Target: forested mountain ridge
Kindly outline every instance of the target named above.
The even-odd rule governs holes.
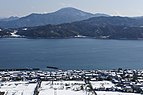
[[[68,23],[56,25],[50,25],[34,27],[28,27],[26,31],[21,28],[19,30],[18,34],[21,35],[28,37],[35,38],[60,38],[75,37],[79,35],[85,36],[88,37],[98,38],[111,39],[139,39],[143,38],[143,32],[142,23],[137,23],[136,19],[134,19],[126,17],[120,17],[116,16],[118,17],[97,17],[91,18],[87,20],[80,21],[71,23]]]

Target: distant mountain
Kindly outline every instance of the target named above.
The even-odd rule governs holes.
[[[30,27],[25,30],[26,29],[20,28],[17,30],[19,31],[17,34],[28,37],[33,38],[65,38],[76,37],[79,35],[96,38],[113,39],[143,39],[143,27],[139,26],[142,25],[143,25],[143,23],[138,23],[138,20],[132,18],[115,16],[116,17],[94,17],[87,20],[79,21],[71,23],[68,23],[56,25],[50,25],[34,27]]]
[[[67,8],[63,8],[55,12],[46,14],[34,14],[34,13],[29,15],[15,20],[10,21],[6,20],[8,21],[0,21],[0,27],[9,28],[24,27],[40,26],[41,25],[54,24],[69,23],[76,21],[79,21],[87,19],[93,17],[104,16],[108,16],[110,15],[100,14],[93,14],[82,11],[74,8],[69,7]]]
[[[0,17],[0,21],[1,20],[5,18]]]
[[[10,21],[19,19],[19,17],[13,16],[12,16],[8,18],[0,18],[0,21]]]
[[[97,13],[93,15],[95,16],[93,17],[110,17],[110,15],[105,14],[101,13]]]

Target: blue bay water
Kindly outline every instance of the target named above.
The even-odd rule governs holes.
[[[107,40],[87,39],[35,39],[15,38],[10,38],[6,39],[0,39],[0,68],[46,68],[46,66],[53,66],[57,67],[61,69],[115,69],[119,68],[142,69],[143,67],[143,41],[141,40]]]

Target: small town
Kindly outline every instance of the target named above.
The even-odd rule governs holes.
[[[136,70],[126,69],[124,70],[121,68],[113,70],[48,70],[50,71],[35,70],[23,71],[25,70],[19,71],[0,71],[0,95],[141,95],[143,92],[143,70]]]

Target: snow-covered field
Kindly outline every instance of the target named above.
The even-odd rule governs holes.
[[[112,83],[113,82],[108,81],[91,81],[92,86],[94,89],[97,88],[111,88],[116,86]],[[128,93],[116,92],[106,91],[96,91],[97,95],[140,95],[142,94]]]
[[[30,84],[26,82],[4,82],[0,83],[0,90],[1,92],[5,92],[5,95],[33,95],[34,93],[35,88],[37,85],[37,83],[30,83]]]
[[[41,83],[41,87],[37,90],[39,90],[39,95],[95,95],[89,92],[84,89],[84,85],[85,86],[87,85],[82,81],[53,81],[55,82],[49,81],[44,81]],[[16,82],[1,82],[0,85],[0,90],[1,92],[5,92],[5,95],[33,95],[34,93],[34,91],[37,85],[37,83],[31,83],[20,81]],[[140,95],[142,94],[128,93],[116,92],[106,91],[96,91],[97,95]],[[93,81],[95,82],[91,82],[92,86],[97,88],[103,86],[104,84],[104,87],[108,88],[109,86],[109,88],[114,86],[115,85],[108,81]],[[83,88],[80,87],[83,86]]]
[[[81,85],[83,84],[84,86],[84,82],[80,81],[62,81],[64,82],[60,81],[57,81],[52,83],[52,84],[51,86],[51,82],[48,82],[46,81],[41,83],[41,88],[38,90],[40,91],[39,95],[95,95],[90,93],[88,92],[87,92],[84,90],[79,90],[73,89],[74,87],[78,89],[80,84]],[[142,94],[128,93],[116,92],[106,91],[96,91],[97,95],[140,95]],[[94,81],[96,82],[91,82],[94,87],[98,88],[104,85],[106,88],[114,86],[115,85],[108,81]],[[76,83],[79,83],[79,85],[75,84],[77,85],[72,85]],[[65,84],[70,84],[67,86],[65,86]],[[69,89],[66,88],[69,87]]]
[[[86,84],[84,82],[80,81],[79,82],[75,81],[62,81],[56,82],[50,83],[52,82],[45,82],[47,81],[41,83],[41,88],[38,90],[40,91],[39,95],[86,95],[85,91],[82,90],[78,91],[74,91],[77,90],[73,88],[80,88],[76,86],[78,85],[75,86],[77,87],[72,86],[76,83],[82,84]],[[67,86],[65,86],[66,83]],[[54,85],[51,85],[52,84]]]
[[[129,93],[116,92],[112,92],[108,91],[110,92],[104,91],[96,91],[97,95],[140,95],[142,94]]]
[[[109,81],[91,81],[92,86],[94,89],[97,88],[104,88],[102,87],[107,88],[111,88],[116,86],[111,82]]]
[[[60,90],[48,89],[44,89],[40,91],[39,95],[86,95],[86,93],[82,91],[78,91],[66,90]]]

